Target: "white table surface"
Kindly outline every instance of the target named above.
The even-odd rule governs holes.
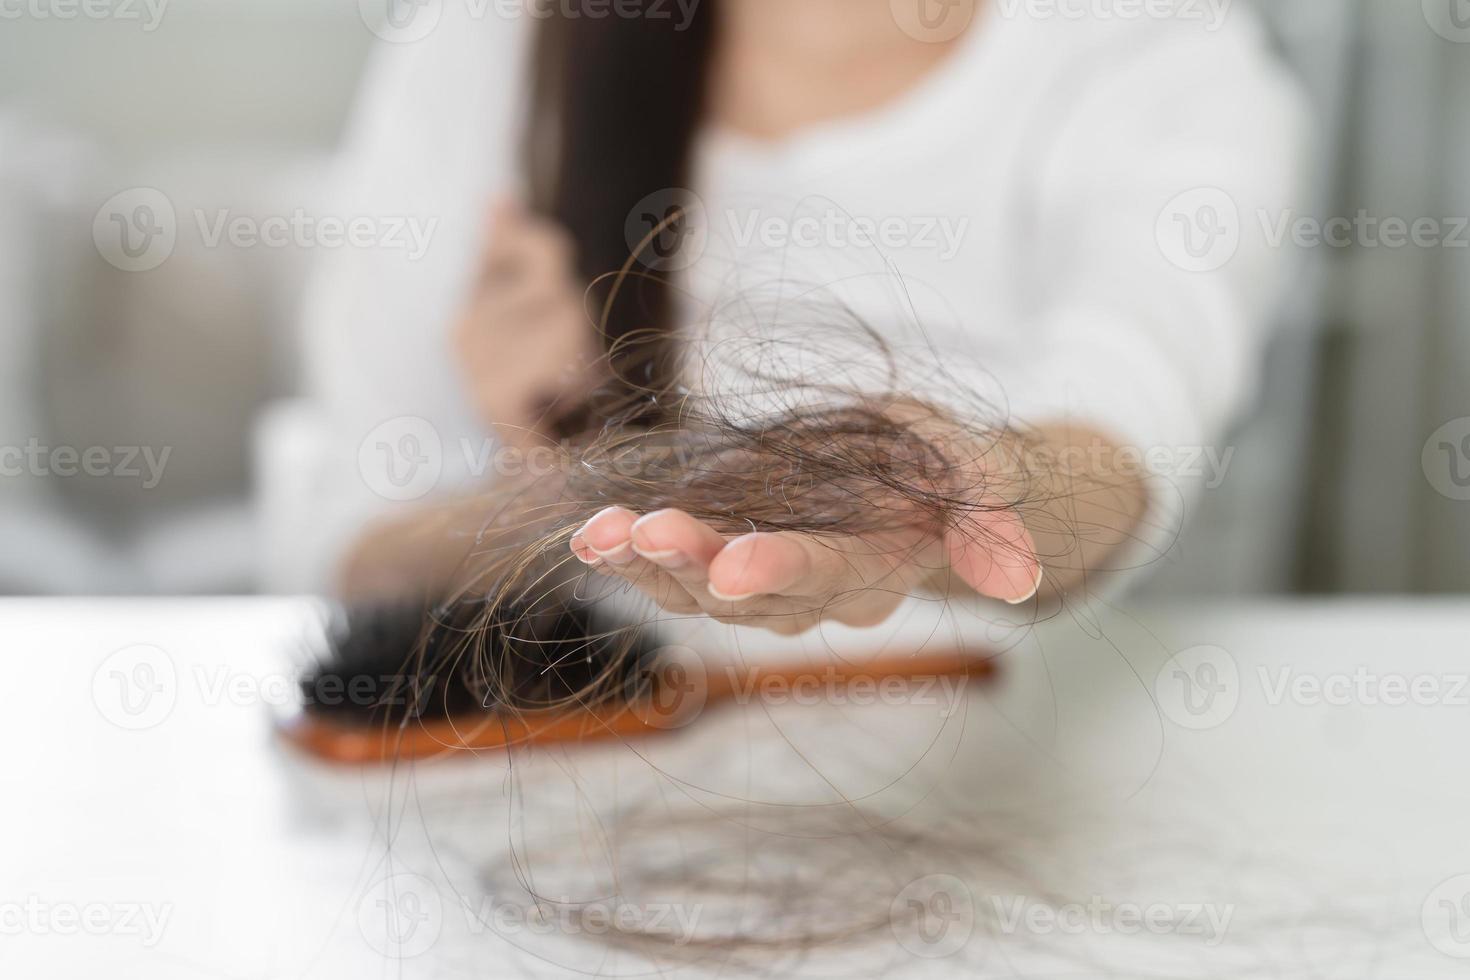
[[[305,600],[0,600],[6,662],[0,710],[0,977],[297,978],[740,975],[736,965],[767,974],[1079,977],[1452,977],[1470,973],[1470,603],[1343,600],[1325,603],[1154,607],[1058,621],[1005,638],[1000,679],[961,690],[945,711],[942,692],[892,703],[752,704],[720,708],[668,739],[363,771],[328,767],[301,758],[271,738],[272,707],[285,698],[321,610]],[[734,902],[744,901],[747,930],[851,918],[879,924],[865,937],[811,953],[704,950],[691,966],[693,943],[656,947],[650,958],[594,935],[597,925],[546,905],[547,920],[517,918],[529,903],[515,868],[551,900],[598,898],[610,863],[618,866],[624,915],[701,939],[727,928]],[[652,866],[723,874],[734,888],[690,896],[643,875]],[[930,909],[939,927],[917,937],[902,909]]]

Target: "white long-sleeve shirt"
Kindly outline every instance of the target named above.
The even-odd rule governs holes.
[[[1293,202],[1304,126],[1295,88],[1271,57],[1257,17],[1237,3],[1212,20],[1202,4],[1181,4],[1174,18],[1107,14],[1158,5],[1033,4],[996,1],[920,84],[876,110],[815,125],[771,144],[712,129],[698,137],[693,185],[708,237],[693,266],[679,272],[692,318],[716,309],[718,326],[730,329],[741,292],[768,294],[781,283],[816,286],[902,346],[919,336],[947,371],[1017,422],[1073,419],[1138,450],[1157,472],[1146,552],[1166,551],[1192,487],[1191,472],[1170,469],[1213,443],[1251,398],[1264,336],[1288,261],[1263,230]],[[486,435],[472,418],[447,334],[468,293],[483,239],[485,202],[520,183],[516,167],[533,17],[500,17],[500,6],[450,2],[426,38],[384,45],[371,65],[344,151],[336,207],[345,216],[390,216],[430,230],[425,249],[373,246],[334,253],[316,275],[305,314],[306,407],[289,437],[267,430],[263,479],[293,486],[265,511],[278,587],[321,588],[339,554],[367,518],[487,479]]]

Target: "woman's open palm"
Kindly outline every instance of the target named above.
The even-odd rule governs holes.
[[[1013,603],[1024,602],[1037,593],[1042,572],[1031,537],[1016,511],[1002,509],[975,514],[939,534],[922,528],[849,536],[789,532],[724,534],[681,510],[667,509],[641,515],[620,507],[608,507],[593,517],[571,538],[572,553],[597,571],[624,579],[669,612],[708,615],[721,621],[762,627],[783,634],[798,634],[826,620],[858,627],[881,624],[909,596],[949,573],[981,595]]]

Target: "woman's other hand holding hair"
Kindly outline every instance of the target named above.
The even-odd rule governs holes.
[[[576,273],[574,248],[568,235],[556,224],[532,214],[514,200],[502,199],[493,205],[488,215],[489,234],[474,293],[454,332],[455,342],[470,396],[478,417],[505,445],[522,447],[539,439],[554,438],[558,421],[579,407],[582,395],[602,379],[592,377],[602,352],[599,338],[583,307],[583,288]]]

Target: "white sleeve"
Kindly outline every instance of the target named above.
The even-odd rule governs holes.
[[[1151,476],[1150,508],[1139,549],[1120,559],[1129,568],[1167,553],[1180,528],[1184,507],[1203,482],[1197,454],[1212,449],[1254,394],[1263,347],[1292,259],[1267,233],[1262,219],[1282,216],[1297,197],[1306,119],[1295,86],[1273,60],[1257,23],[1238,8],[1220,33],[1168,25],[1145,43],[1120,46],[1127,56],[1095,70],[1040,161],[1041,190],[1030,263],[1033,329],[1039,347],[1028,352],[1027,364],[1005,380],[1010,410],[1017,419],[1033,423],[1071,419],[1101,430],[1138,454]]]
[[[473,5],[443,4],[440,19],[424,38],[380,45],[370,60],[339,161],[326,212],[348,222],[366,218],[373,243],[319,254],[307,291],[302,323],[303,397],[261,427],[259,452],[268,585],[279,590],[326,588],[342,551],[368,519],[454,489],[466,482],[484,435],[472,418],[452,358],[449,333],[466,295],[483,240],[485,207],[494,193],[517,190],[516,166],[530,28],[524,17],[500,17],[494,4],[474,14]]]

